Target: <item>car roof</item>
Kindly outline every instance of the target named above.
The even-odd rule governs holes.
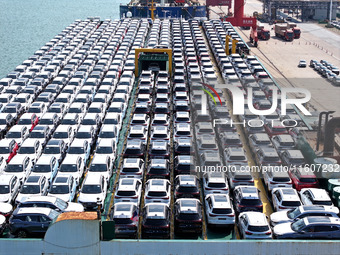
[[[162,203],[149,203],[145,206],[147,213],[146,217],[148,217],[160,219],[164,219],[165,217],[166,208],[168,208],[168,206],[166,204]]]
[[[260,212],[246,212],[243,214],[247,215],[249,225],[255,226],[259,226],[268,225],[268,223],[265,214],[264,214]]]
[[[31,197],[26,197],[24,201],[21,203],[36,202],[45,202],[54,203],[58,200],[57,199],[56,197],[48,196],[33,196]]]
[[[313,197],[313,200],[319,200],[323,201],[326,200],[330,200],[330,199],[329,195],[325,189],[313,188],[308,188],[308,189],[311,193]]]
[[[18,215],[25,214],[42,214],[49,215],[51,211],[53,211],[54,210],[49,208],[35,207],[29,207],[25,208],[20,208],[16,209],[14,213],[12,213]]]
[[[287,200],[292,201],[300,200],[300,199],[296,190],[292,188],[275,188],[277,189],[273,189],[273,193],[275,190],[279,190],[280,194],[281,192],[282,198],[283,200]]]

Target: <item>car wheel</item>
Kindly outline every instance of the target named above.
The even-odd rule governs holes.
[[[17,237],[22,238],[26,238],[28,236],[27,231],[26,231],[22,229],[20,230],[18,230],[17,235]]]

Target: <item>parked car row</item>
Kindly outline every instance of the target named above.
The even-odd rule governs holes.
[[[338,86],[340,85],[340,75],[339,77],[340,72],[339,68],[336,66],[325,60],[321,60],[320,62],[316,60],[310,60],[310,67],[314,69],[316,71],[323,77],[327,78],[327,80],[328,80],[335,85]]]
[[[132,70],[123,69],[125,60],[130,56],[134,56],[134,51],[130,51],[131,47],[139,48],[144,45],[143,41],[147,30],[142,33],[137,33],[140,26],[148,27],[147,21],[142,22],[138,21],[131,22],[127,21],[106,21],[97,27],[98,23],[89,21],[77,24],[81,28],[88,23],[91,30],[84,29],[74,35],[77,45],[72,52],[66,51],[69,55],[66,62],[57,69],[55,78],[48,81],[39,96],[28,108],[28,112],[23,115],[18,122],[6,135],[21,131],[14,128],[21,123],[26,129],[21,136],[24,142],[9,144],[7,150],[15,156],[14,148],[18,147],[18,154],[3,170],[1,177],[13,176],[18,178],[1,178],[6,182],[13,183],[12,197],[20,207],[27,199],[37,200],[41,194],[48,199],[55,197],[68,202],[74,200],[79,189],[78,202],[83,205],[81,210],[96,209],[99,203],[103,210],[109,182],[113,173],[118,139],[130,96],[134,83],[134,74]],[[31,225],[24,229],[16,227],[16,214],[32,212],[13,211],[11,233],[23,237],[35,232]],[[63,77],[65,69],[72,69],[67,77]],[[64,47],[68,47],[66,43],[58,50],[62,52]],[[51,62],[61,54],[51,57]],[[40,232],[46,231],[48,224],[43,228]],[[13,141],[6,138],[0,142]],[[77,29],[76,24],[68,29]],[[131,38],[139,37],[135,43]],[[37,99],[43,95],[42,103]],[[46,55],[51,55],[50,51],[46,51]],[[85,172],[87,176],[82,183]],[[92,159],[89,166],[90,154]],[[116,59],[121,62],[115,64]]]

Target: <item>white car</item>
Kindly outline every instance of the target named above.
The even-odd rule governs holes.
[[[279,224],[286,223],[291,223],[303,218],[311,216],[319,216],[334,217],[338,217],[339,212],[339,208],[338,208],[334,206],[312,205],[304,205],[296,208],[295,209],[279,211],[280,212],[275,212],[270,215],[270,225],[273,227]]]
[[[88,173],[93,175],[96,174],[103,175],[108,182],[112,176],[114,164],[110,156],[108,155],[95,154],[88,169]]]
[[[73,126],[69,125],[59,125],[54,132],[52,138],[57,139],[59,139],[64,140],[64,141],[68,147],[71,144],[74,138],[75,134],[75,130]]]
[[[15,141],[19,146],[28,138],[29,134],[29,128],[28,130],[27,126],[17,125],[15,125],[7,132],[6,137],[8,139],[14,139]]]
[[[22,202],[27,198],[31,198],[35,196],[45,196],[47,193],[49,187],[49,183],[47,179],[44,175],[41,175],[31,174],[22,186],[16,198],[15,203],[18,204]]]
[[[44,175],[50,182],[52,182],[58,171],[59,163],[57,159],[54,155],[47,154],[43,154],[37,161],[33,167],[32,169],[32,173],[40,175]]]
[[[31,172],[33,164],[32,165],[32,161],[29,156],[23,155],[16,155],[7,165],[5,169],[4,168],[3,173],[12,174],[18,177],[18,179],[22,182],[23,182],[27,179]]]
[[[40,157],[42,153],[43,149],[42,150],[42,145],[40,141],[33,138],[27,138],[20,147],[18,151],[18,155],[24,155],[29,156],[33,163],[37,161]]]
[[[203,180],[203,185],[204,195],[213,194],[228,194],[229,192],[228,182],[226,177],[224,173],[222,172],[209,172],[204,175]]]
[[[104,204],[107,192],[108,187],[107,182],[104,176],[95,174],[94,175],[90,174],[87,174],[79,194],[78,201],[80,203],[84,206],[85,209],[97,209],[99,205],[100,206],[102,211],[104,208]]]
[[[119,183],[115,194],[114,201],[115,203],[120,202],[130,202],[134,203],[138,206],[140,202],[141,196],[142,184],[141,180],[133,178],[124,178],[119,180]]]
[[[83,175],[85,166],[84,163],[83,157],[78,155],[67,154],[60,166],[59,169],[58,173],[60,174],[61,173],[67,175],[72,175],[74,179],[78,184]]]
[[[246,239],[272,239],[272,232],[267,220],[266,215],[260,212],[244,212],[240,213],[238,220],[239,219],[238,224],[241,236]]]
[[[304,205],[318,205],[333,206],[332,200],[331,199],[329,195],[325,189],[313,188],[303,188],[305,189],[301,189],[300,194],[301,200]]]
[[[297,191],[295,189],[291,188],[276,188],[272,190],[272,199],[275,212],[276,211],[284,210],[293,209],[301,205],[301,201]]]
[[[0,203],[12,203],[17,195],[19,191],[21,185],[20,181],[17,177],[17,176],[9,174],[3,174],[1,175],[0,176]]]
[[[145,187],[145,194],[144,199],[145,205],[149,203],[164,203],[168,205],[169,206],[170,205],[171,195],[171,185],[169,181],[164,179],[151,179],[146,182]]]
[[[235,215],[231,201],[229,195],[225,194],[210,194],[205,197],[205,205],[206,211],[205,209],[208,224],[211,225],[221,227],[229,226],[233,226],[234,223],[235,225]]]
[[[59,198],[66,202],[71,202],[75,199],[78,184],[76,179],[74,179],[72,175],[64,174],[63,175],[62,173],[57,175],[55,179],[51,185],[49,189],[48,196],[58,197]]]
[[[82,212],[84,211],[84,207],[78,203],[66,202],[60,199],[61,198],[46,196],[34,196],[36,197],[31,197],[27,198],[20,203],[18,207],[20,208],[35,207],[51,208],[52,209],[59,212]]]

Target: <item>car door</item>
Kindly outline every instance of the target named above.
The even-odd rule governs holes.
[[[280,203],[279,198],[280,200],[280,196],[281,197],[279,192],[277,189],[274,193],[273,191],[273,197],[272,197],[274,209],[277,211],[279,207]]]
[[[27,225],[27,230],[32,233],[41,233],[42,231],[42,227],[39,219],[37,215],[27,215],[25,221]]]
[[[39,231],[45,233],[47,230],[51,222],[51,218],[50,220],[47,216],[43,215],[39,215],[38,217],[41,227],[41,231]]]

